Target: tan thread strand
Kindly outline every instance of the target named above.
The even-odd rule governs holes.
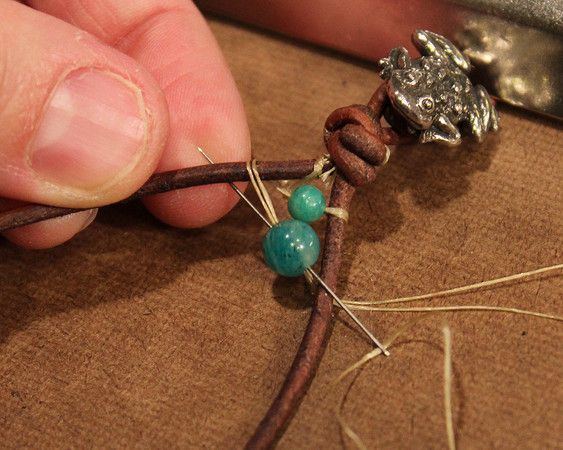
[[[362,450],[367,448],[359,436],[347,423],[343,417],[343,410],[346,397],[345,393],[340,401],[336,411],[337,420],[340,426],[342,431],[356,446]],[[349,374],[358,369],[372,359],[382,354],[382,352],[378,347],[366,354],[358,361],[342,372],[331,384],[333,386],[345,378]],[[428,315],[407,322],[407,323],[392,334],[388,339],[384,341],[384,347],[389,349],[398,337],[418,323],[432,315]]]
[[[279,182],[280,186],[275,188],[286,197],[290,197],[293,190],[308,181],[316,179],[320,179],[324,183],[326,183],[331,174],[335,172],[335,166],[324,172],[324,166],[330,162],[330,158],[328,154],[325,154],[315,161],[312,172],[307,175],[303,178],[299,180],[289,181],[291,180],[283,180]]]
[[[384,159],[381,164],[382,166],[386,164],[389,160],[390,159],[391,151],[389,147],[390,146],[385,145],[386,150],[386,154]]]
[[[252,162],[247,162],[247,170],[249,174],[249,177],[253,187],[256,192],[259,199],[268,218],[272,225],[279,223],[276,213],[268,193],[266,189],[259,176],[257,169],[256,160],[252,160]]]
[[[306,181],[313,179],[322,178],[324,173],[328,173],[333,171],[334,167],[325,172],[324,171],[324,166],[330,162],[330,158],[328,154],[324,154],[314,163],[314,167],[312,172],[302,179]]]
[[[336,416],[342,431],[356,446],[359,450],[367,450],[367,448],[359,436],[346,422],[340,413],[340,411],[337,411]]]
[[[444,410],[446,426],[446,431],[449,450],[456,450],[456,446],[453,421],[452,396],[451,388],[452,386],[452,364],[451,349],[452,345],[451,338],[451,331],[449,326],[446,322],[442,327],[442,331],[444,340],[444,383],[443,387],[444,397]]]
[[[379,356],[383,352],[378,348],[376,348],[371,351],[367,353],[361,358],[356,362],[347,368],[343,371],[341,373],[338,377],[334,379],[333,383],[336,384],[343,380],[346,376],[358,369],[375,357]],[[390,344],[384,343],[385,348],[389,349]]]
[[[563,317],[532,311],[501,307],[475,305],[473,306],[426,307],[416,308],[409,307],[399,308],[371,307],[358,307],[350,306],[351,309],[358,309],[372,311],[395,312],[418,312],[427,313],[425,317],[417,318],[409,322],[391,335],[388,339],[384,341],[384,347],[389,348],[395,340],[406,331],[419,322],[434,315],[428,313],[466,311],[504,312],[531,316],[551,320],[563,321]],[[356,370],[377,356],[381,354],[381,349],[375,348],[366,354],[356,362],[343,371],[338,377],[336,377],[333,383],[336,384],[344,379],[347,375]]]
[[[282,180],[276,188],[283,195],[288,198],[291,196],[291,192],[308,181],[316,179],[320,179],[325,184],[326,184],[331,175],[335,172],[336,168],[335,166],[324,172],[324,167],[330,162],[330,158],[328,154],[323,154],[314,164],[313,171],[301,179],[292,181],[288,180]]]
[[[557,264],[538,269],[489,280],[473,284],[446,290],[439,291],[426,294],[404,297],[395,298],[386,300],[370,301],[350,301],[346,304],[350,306],[354,305],[358,306],[363,305],[380,305],[385,304],[409,302],[426,299],[448,296],[462,293],[492,286],[507,282],[519,280],[534,276],[534,275],[543,274],[552,271],[563,269],[563,264]]]
[[[290,190],[284,186],[280,186],[276,187],[277,192],[278,191],[283,195],[288,198],[291,197],[291,190]]]
[[[334,385],[341,381],[349,374],[358,369],[375,357],[379,356],[382,352],[380,348],[375,348],[367,353],[359,360],[355,363],[350,366],[341,373],[333,382]],[[404,325],[397,330],[387,339],[383,342],[384,348],[389,348],[394,342],[397,338],[416,324],[430,316],[429,314],[425,317],[419,317],[409,321]]]
[[[263,201],[261,193],[255,179],[254,173],[252,169],[252,165],[250,161],[249,160],[246,164],[246,168],[249,175],[249,179],[257,195],[259,200],[262,205],[264,210],[267,215],[267,209]]]
[[[274,219],[273,223],[276,224],[280,222],[278,218],[270,196],[264,184],[261,179],[261,178],[257,169],[257,164],[256,160],[252,160],[252,170],[255,176],[256,181],[260,189],[260,191],[265,200],[269,210],[271,214]]]
[[[336,167],[335,166],[330,169],[320,174],[318,178],[324,183],[326,184],[331,177],[336,171]]]
[[[326,214],[330,214],[337,217],[346,222],[348,222],[349,218],[349,214],[347,210],[343,208],[335,207],[327,207],[326,206],[325,211]]]
[[[263,192],[260,187],[256,178],[256,173],[253,167],[253,160],[249,166],[249,174],[251,174],[252,184],[255,191],[259,199],[264,211],[268,218],[273,225],[275,223],[275,219],[272,214]]]
[[[312,287],[315,281],[309,270],[306,270],[303,275],[307,283]]]
[[[426,312],[426,316],[412,320],[398,330],[388,339],[384,341],[384,346],[389,349],[395,340],[406,331],[421,321],[432,316],[438,311],[451,311],[474,310],[506,312],[529,315],[541,318],[563,321],[563,317],[512,308],[494,307],[482,306],[478,306],[411,308],[395,308],[359,307],[353,309],[361,309],[377,311],[416,312]],[[449,450],[455,449],[455,434],[453,430],[453,415],[451,405],[451,386],[452,380],[451,371],[451,335],[450,342],[444,342],[444,408],[446,419],[446,427]],[[347,424],[342,415],[345,401],[345,396],[343,396],[336,411],[337,419],[343,433],[347,436],[360,448],[365,448],[365,447],[358,434]],[[373,349],[342,372],[332,383],[334,385],[341,381],[351,373],[360,368],[374,358],[382,354],[381,349]],[[448,355],[445,354],[448,347],[450,349]]]
[[[261,179],[257,169],[257,164],[256,160],[252,160],[251,167],[259,194],[263,201],[263,205],[269,216],[272,224],[276,224],[280,222],[279,221],[272,202],[268,192],[266,188]]]
[[[460,305],[440,307],[378,307],[353,305],[347,302],[344,303],[351,308],[349,309],[359,310],[385,312],[441,312],[464,311],[477,311],[500,312],[527,315],[552,320],[563,321],[563,317],[557,315],[515,308],[480,305]]]

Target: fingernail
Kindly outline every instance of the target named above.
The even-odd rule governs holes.
[[[85,69],[72,72],[58,84],[49,100],[38,128],[29,150],[29,160],[32,167],[40,177],[63,187],[79,188],[85,190],[94,190],[103,186],[110,182],[116,182],[134,167],[144,149],[147,127],[143,101],[139,88],[119,76],[99,70]]]
[[[98,209],[92,209],[87,211],[88,214],[86,216],[83,224],[79,231],[79,232],[82,231],[88,227],[95,219],[97,215]]]

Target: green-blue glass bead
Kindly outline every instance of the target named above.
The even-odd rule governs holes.
[[[326,204],[325,198],[322,192],[314,186],[308,185],[302,185],[294,190],[291,195],[288,202],[288,210],[293,218],[309,223],[320,219],[325,212]]]
[[[263,243],[263,251],[265,260],[268,266],[277,273],[284,276],[293,277],[299,276],[303,274],[307,268],[315,264],[319,256],[320,250],[320,244],[319,239],[315,231],[305,222],[298,220],[286,220],[274,225],[268,232],[264,238]]]

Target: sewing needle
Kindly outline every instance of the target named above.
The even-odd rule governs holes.
[[[376,347],[380,349],[384,355],[389,356],[389,351],[384,346],[362,323],[354,314],[314,270],[308,268],[307,270],[319,283],[322,287],[338,304],[370,339],[374,343]],[[230,187],[234,190],[241,199],[244,200],[269,228],[272,228],[272,225],[248,198],[233,182],[229,182]],[[198,147],[196,148],[210,164],[214,164],[214,161],[206,154],[202,148]]]

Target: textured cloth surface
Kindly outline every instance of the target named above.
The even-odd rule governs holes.
[[[280,279],[265,267],[260,252],[264,227],[242,203],[220,222],[203,230],[176,230],[160,224],[138,205],[104,208],[94,224],[70,243],[53,250],[29,253],[0,241],[0,446],[8,448],[237,448],[244,444],[277,392],[290,365],[308,319],[310,298],[302,280]],[[379,299],[438,290],[560,263],[563,238],[562,128],[555,123],[501,106],[502,130],[479,147],[467,145],[454,149],[426,146],[399,148],[374,184],[360,189],[351,208],[339,291],[344,298]],[[390,357],[375,359],[359,374],[334,387],[329,383],[371,348],[348,319],[339,313],[323,361],[307,396],[279,444],[281,449],[314,448],[336,449],[353,445],[341,436],[334,411],[343,395],[348,391],[343,415],[370,449],[444,448],[446,444],[442,389],[442,321],[446,319],[452,329],[454,374],[453,396],[456,437],[460,448],[554,448],[563,446],[562,329],[558,322],[499,313],[465,312],[433,315],[400,338]],[[322,123],[334,108],[366,101],[380,82],[373,66],[229,24],[212,20],[212,25],[243,94],[250,122],[254,156],[260,159],[314,158],[322,153]],[[432,305],[461,304],[501,305],[562,314],[563,280],[554,276],[484,292],[432,301]],[[415,317],[415,313],[358,313],[375,334],[383,339]],[[274,195],[280,215],[286,215],[283,197]]]

